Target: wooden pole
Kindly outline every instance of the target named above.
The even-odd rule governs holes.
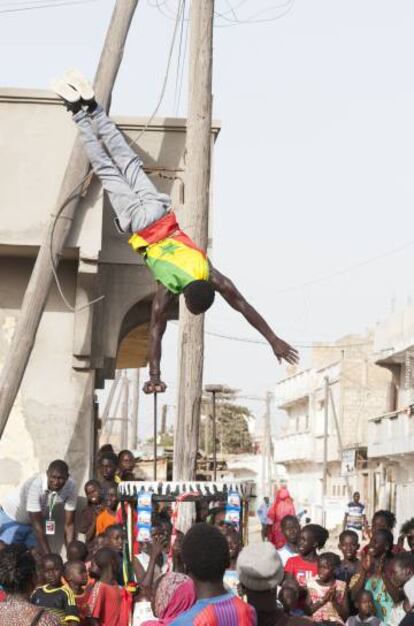
[[[326,526],[326,507],[327,485],[328,456],[328,438],[329,416],[329,378],[327,375],[324,379],[324,434],[323,457],[323,465],[322,488],[322,525]]]
[[[52,215],[45,232],[24,297],[14,335],[8,352],[6,356],[0,378],[0,438],[3,433],[17,394],[34,345],[37,331],[53,279],[51,260],[51,248],[53,243],[52,255],[55,266],[59,263],[74,219],[74,215],[80,199],[79,187],[89,168],[89,162],[80,139],[76,139],[59,193],[55,215],[59,212],[62,206],[66,203],[59,219]],[[138,0],[117,0],[102,51],[94,83],[97,99],[108,111],[114,83],[122,60],[125,43]]]
[[[165,435],[167,431],[167,422],[168,406],[169,405],[165,404],[162,406],[161,419],[160,435]]]
[[[132,450],[136,450],[138,446],[138,425],[139,403],[139,397],[140,375],[140,371],[138,368],[133,371],[132,390],[132,417],[131,428],[130,443],[129,445]]]
[[[184,228],[200,248],[207,250],[210,173],[212,102],[212,54],[214,7],[214,0],[192,0],[190,21],[191,29],[189,81],[189,102],[186,149],[187,159],[185,208],[182,223]],[[181,297],[180,306],[179,347],[179,381],[174,449],[174,463],[173,470],[174,480],[192,480],[195,475],[199,432],[204,350],[204,316],[194,316],[188,312]]]
[[[154,394],[154,402],[153,425],[153,435],[154,439],[153,446],[153,454],[154,458],[153,465],[153,478],[155,482],[157,479],[157,464],[158,448],[157,444],[158,430],[158,394],[156,391]]]
[[[121,370],[116,370],[115,377],[112,383],[107,399],[102,415],[101,421],[102,425],[102,431],[105,426],[109,416],[114,397],[116,391],[120,380],[121,374]]]
[[[123,396],[122,411],[121,434],[121,448],[126,449],[128,445],[129,416],[129,381],[126,368],[125,368],[123,379]]]

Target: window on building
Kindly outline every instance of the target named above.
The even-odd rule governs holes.
[[[342,496],[345,497],[347,492],[346,485],[343,485],[342,488]]]

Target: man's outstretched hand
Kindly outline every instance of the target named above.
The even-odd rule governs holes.
[[[143,388],[144,394],[162,393],[166,391],[167,387],[167,386],[164,382],[159,379],[155,380],[151,379],[144,384]]]
[[[294,365],[299,362],[299,354],[297,350],[284,341],[278,338],[275,338],[272,343],[272,347],[275,355],[280,363],[284,360],[289,364]]]

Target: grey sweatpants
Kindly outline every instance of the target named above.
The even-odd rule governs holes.
[[[98,105],[97,109],[90,115],[83,111],[76,113],[73,118],[77,125],[93,170],[100,180],[103,187],[108,194],[111,203],[117,217],[117,223],[123,233],[131,233],[142,230],[164,216],[169,209],[171,202],[168,195],[159,193],[143,170],[143,163],[141,159],[130,147],[117,127],[108,117],[102,107]],[[100,140],[105,144],[104,148]]]

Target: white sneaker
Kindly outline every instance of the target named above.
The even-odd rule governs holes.
[[[61,79],[54,79],[51,83],[51,89],[64,100],[69,103],[73,103],[77,102],[81,100],[81,95],[66,82]]]
[[[73,69],[66,71],[63,78],[70,86],[78,92],[82,100],[87,101],[93,100],[95,96],[94,90],[88,81],[82,74],[78,69]]]

